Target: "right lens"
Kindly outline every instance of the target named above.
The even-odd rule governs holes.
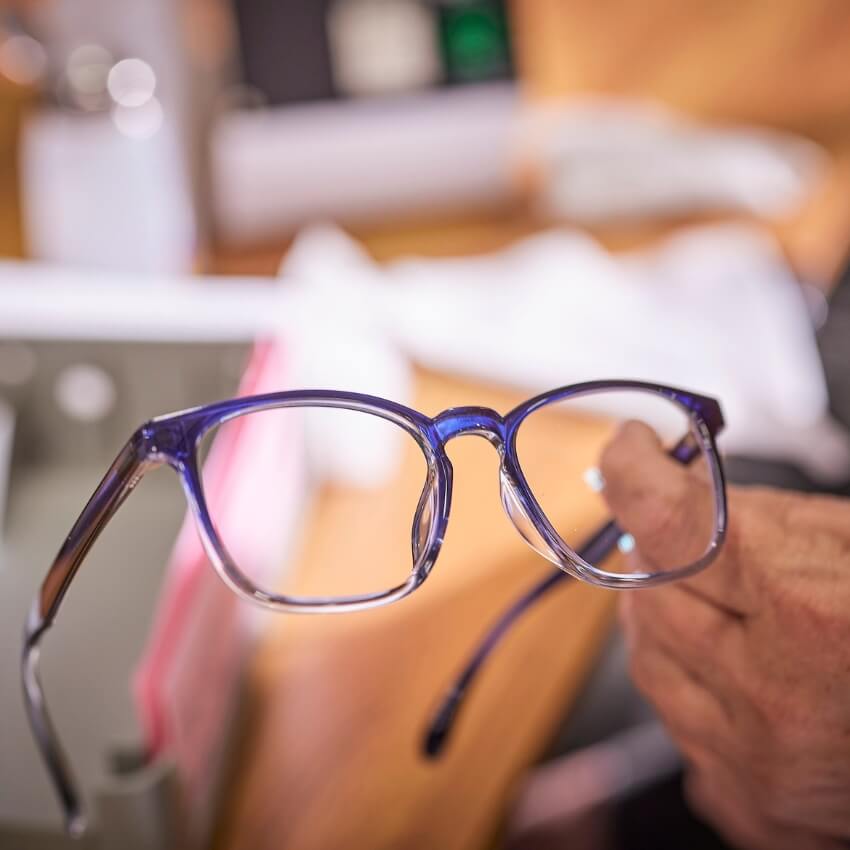
[[[619,458],[618,473],[625,476],[631,499],[644,502],[642,514],[667,510],[671,500],[683,499],[674,522],[666,523],[671,528],[664,540],[651,540],[651,551],[636,552],[635,529],[624,527],[613,555],[595,566],[620,574],[640,572],[674,572],[691,566],[707,553],[717,534],[715,485],[711,464],[688,410],[663,395],[646,390],[626,389],[596,391],[557,400],[536,409],[524,419],[517,430],[516,450],[520,468],[540,508],[563,542],[579,554],[589,535],[612,518],[604,497],[605,482],[600,467],[602,454],[623,423],[632,419],[647,429],[642,436],[652,441],[652,431],[667,452],[678,447],[680,458],[687,450],[691,457],[687,468],[680,468],[672,458],[664,468],[668,474],[664,483],[656,479],[658,468],[638,462],[640,457]]]
[[[336,599],[385,592],[406,582],[429,534],[432,515],[428,486],[428,464],[420,443],[400,424],[372,414],[335,407],[290,407],[261,410],[234,418],[206,432],[199,447],[206,505],[218,536],[241,574],[256,588],[265,593]],[[306,473],[293,483],[290,464],[273,465],[250,462],[252,450],[259,453],[268,441],[292,441],[291,464],[306,465]],[[286,533],[285,552],[277,542],[256,534],[255,514],[271,507]],[[246,498],[233,499],[226,488],[234,475],[251,477]],[[350,555],[363,549],[372,555],[368,570],[352,570],[350,564],[364,561]],[[239,456],[231,459],[239,468],[225,471],[235,446]]]

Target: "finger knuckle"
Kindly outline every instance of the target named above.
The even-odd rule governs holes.
[[[789,683],[775,681],[768,676],[758,678],[757,682],[746,682],[746,677],[742,677],[739,686],[740,690],[745,690],[754,716],[758,719],[761,734],[756,739],[759,747],[766,752],[774,754],[779,758],[797,752],[805,751],[812,741],[817,725],[813,720],[809,707],[803,705],[795,695],[793,686]]]
[[[635,423],[628,421],[620,425],[613,438],[603,448],[600,458],[600,469],[606,479],[613,478],[619,473],[628,468],[633,460],[633,453],[631,446]]]
[[[679,540],[683,529],[685,498],[681,486],[660,491],[648,491],[644,497],[644,507],[639,524],[634,530],[639,541],[641,551],[654,560],[661,558],[668,560],[671,545]]]
[[[729,694],[736,702],[749,709],[752,714],[765,724],[771,722],[773,718],[772,704],[773,700],[769,695],[772,686],[761,673],[757,664],[753,663],[745,646],[739,648],[739,655],[737,659],[724,665],[723,672],[725,679],[728,683],[727,690]]]
[[[681,624],[677,632],[677,638],[687,646],[693,658],[706,668],[716,667],[721,663],[718,659],[718,652],[722,646],[725,635],[724,630],[725,623],[717,621],[709,617],[693,617],[690,608],[680,612]]]
[[[793,779],[781,764],[772,759],[768,759],[761,766],[755,765],[751,785],[753,797],[759,810],[769,819],[781,821],[787,818],[793,810],[795,802],[795,793]]]
[[[776,541],[783,539],[787,534],[792,501],[789,495],[765,489],[730,492],[730,519],[725,546],[724,558],[736,567],[733,575],[749,599],[768,600],[778,592],[782,593],[786,586],[780,578],[782,552],[777,550]]]

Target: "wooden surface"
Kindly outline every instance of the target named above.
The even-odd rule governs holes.
[[[32,93],[25,89],[12,85],[0,73],[0,256],[21,256],[24,249],[21,217],[19,160],[18,141],[22,121],[26,108],[31,105]]]
[[[579,583],[567,583],[522,620],[492,659],[470,696],[443,758],[427,763],[418,751],[429,716],[487,626],[521,592],[553,568],[527,546],[501,510],[497,453],[485,440],[466,436],[449,444],[456,479],[451,520],[441,556],[427,582],[408,599],[380,609],[339,616],[274,618],[255,665],[256,708],[225,816],[221,849],[327,850],[331,848],[462,850],[484,847],[495,834],[515,784],[546,745],[578,688],[610,623],[615,594]],[[356,490],[324,493],[307,530],[307,542],[296,568],[309,584],[310,573],[336,569],[341,577],[352,572],[377,572],[393,554],[381,535],[367,532],[377,513],[383,523],[409,525],[408,506],[396,504],[392,484],[380,495],[377,511]],[[572,465],[571,481],[594,462],[609,429],[591,420],[571,421],[569,451],[565,453],[562,419],[556,418],[541,429],[538,451],[555,451],[563,458],[550,477],[565,475],[565,463]],[[447,407],[467,403],[486,404],[504,412],[521,399],[510,394],[430,374],[421,375],[416,406],[432,414]],[[585,492],[565,493],[564,516],[582,535],[595,527],[594,502]],[[409,457],[399,476],[403,479],[414,459]]]
[[[591,92],[613,92],[630,96],[656,98],[686,112],[712,120],[754,122],[793,129],[822,139],[847,130],[850,123],[850,5],[842,0],[656,0],[513,0],[512,8],[517,47],[517,65],[528,97],[541,98]]]

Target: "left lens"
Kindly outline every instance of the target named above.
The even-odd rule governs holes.
[[[520,423],[516,435],[516,455],[528,486],[548,522],[563,542],[579,554],[590,535],[613,517],[604,497],[606,484],[601,471],[602,454],[626,421],[635,421],[648,429],[642,432],[644,440],[658,440],[665,451],[689,449],[690,461],[685,467],[663,458],[661,467],[640,462],[641,457],[619,457],[617,485],[625,487],[635,508],[632,514],[648,521],[646,525],[670,529],[641,544],[641,529],[631,528],[620,519],[622,530],[616,549],[604,561],[591,565],[619,574],[674,572],[690,567],[709,551],[717,535],[717,481],[713,465],[689,411],[675,401],[651,391],[630,389],[595,391],[556,400],[533,411]],[[670,523],[660,514],[673,504],[680,515]]]
[[[217,535],[233,565],[252,586],[263,593],[334,600],[388,592],[406,583],[428,540],[433,513],[431,502],[421,494],[430,494],[428,463],[418,440],[399,423],[365,412],[337,407],[289,406],[247,413],[224,422],[204,434],[198,451],[206,506]],[[228,463],[228,448],[239,445],[250,449],[229,459],[246,482],[246,495],[236,499],[222,484],[221,459]],[[284,551],[268,538],[255,534],[257,511],[276,511],[272,524],[282,526],[287,545]],[[291,443],[290,455],[280,464],[254,462],[268,443]],[[292,465],[304,469],[297,482],[293,482]],[[370,554],[367,566],[357,569],[353,565],[364,565],[363,552]]]

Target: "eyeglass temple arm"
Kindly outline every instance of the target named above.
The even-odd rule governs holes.
[[[482,666],[521,615],[552,589],[573,579],[568,573],[556,568],[551,574],[534,586],[512,605],[496,622],[479,644],[468,663],[444,697],[429,726],[423,742],[424,753],[431,758],[435,758],[441,753],[468,691]],[[578,553],[587,561],[603,559],[615,546],[622,533],[612,520],[597,532]]]
[[[552,589],[572,577],[561,569],[555,569],[552,574],[534,586],[508,609],[496,622],[481,641],[467,664],[443,698],[429,725],[423,740],[423,749],[426,756],[436,758],[443,749],[468,691],[478,672],[517,619]],[[622,529],[612,520],[598,530],[578,551],[581,558],[590,563],[600,562],[610,554],[616,546],[622,534]],[[700,451],[699,446],[694,443],[690,435],[686,435],[669,452],[672,457],[681,463],[690,464]],[[717,429],[723,425],[721,419]]]
[[[25,707],[33,733],[62,806],[67,831],[73,835],[81,835],[86,827],[80,794],[48,714],[38,671],[41,639],[53,622],[63,599],[84,558],[102,530],[140,479],[148,465],[141,437],[137,432],[120,452],[77,520],[55,559],[32,605],[25,625],[21,665],[22,682]]]

